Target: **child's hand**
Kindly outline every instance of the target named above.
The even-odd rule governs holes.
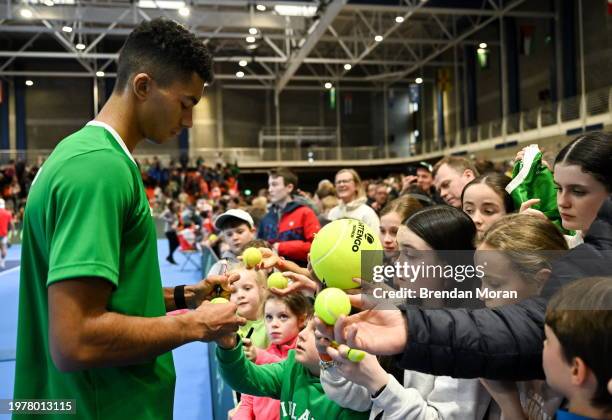
[[[271,288],[269,291],[279,296],[285,296],[290,294],[304,291],[313,293],[317,293],[319,289],[319,284],[305,275],[292,272],[288,271],[283,273],[283,277],[284,276],[291,280],[291,281],[287,287],[283,289]]]
[[[244,353],[245,353],[245,357],[252,362],[255,362],[257,355],[256,351],[256,347],[253,345],[251,340],[246,338],[244,338],[243,340],[242,338]]]
[[[350,381],[367,388],[370,394],[375,394],[381,388],[388,383],[388,375],[378,362],[375,356],[367,353],[362,361],[357,363],[351,361],[346,357],[350,348],[342,344],[336,348],[328,347],[327,352],[334,361],[336,370],[343,376]]]
[[[542,218],[546,220],[548,220],[548,219],[544,213],[539,210],[533,209],[530,207],[537,204],[541,201],[539,198],[533,198],[535,199],[530,199],[522,203],[519,210],[519,213],[523,214],[527,214]]]

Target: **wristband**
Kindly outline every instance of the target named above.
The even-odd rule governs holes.
[[[176,309],[187,309],[187,305],[186,302],[184,292],[185,285],[179,285],[174,288],[174,292],[173,293],[174,297],[174,301]]]

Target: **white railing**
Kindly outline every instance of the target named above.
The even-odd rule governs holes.
[[[520,143],[554,136],[565,135],[567,131],[591,126],[595,124],[612,125],[612,87],[587,93],[584,98],[579,96],[543,105],[537,108],[471,127],[446,135],[444,143],[438,138],[431,138],[420,144],[403,146],[389,149],[381,146],[337,147],[336,127],[281,127],[277,132],[276,127],[264,127],[259,134],[260,147],[250,148],[193,148],[188,151],[192,163],[201,156],[209,166],[224,161],[238,164],[245,167],[268,167],[274,165],[307,165],[320,166],[345,163],[359,165],[369,165],[407,162],[435,158],[442,155],[466,151],[474,152],[491,149],[498,143],[515,140]],[[0,150],[0,164],[6,163],[11,159],[24,160],[30,164],[40,163],[52,150]],[[173,160],[178,162],[181,151],[177,150],[170,153],[162,152],[155,155],[165,164]],[[135,152],[136,157],[141,160],[154,157],[149,148],[146,152]]]

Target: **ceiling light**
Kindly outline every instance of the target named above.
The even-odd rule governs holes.
[[[187,7],[183,7],[178,10],[179,15],[183,16],[184,17],[188,17],[190,14],[190,9]]]
[[[77,43],[75,47],[78,50],[83,50],[87,47],[82,43]]]
[[[274,6],[275,12],[280,15],[285,16],[310,17],[314,17],[317,11],[317,6],[302,5],[278,4]]]
[[[331,89],[333,85],[332,84],[331,82],[326,82],[324,85],[325,89]]]
[[[477,51],[478,54],[485,54],[486,52],[487,51],[483,48],[478,48]]]
[[[69,33],[71,33],[73,30],[73,28],[69,26],[63,26],[62,31]]]
[[[484,49],[486,49],[488,45],[486,44],[488,43],[483,42],[479,44],[479,48]]]
[[[261,4],[258,4],[257,3],[256,8],[258,11],[262,11],[262,12],[266,10],[266,6]]]
[[[258,44],[255,43],[251,44],[250,44],[245,47],[249,50],[253,50],[257,48],[258,48]]]
[[[55,5],[54,1],[52,0],[44,0],[44,4],[47,6],[51,7]]]
[[[423,79],[421,77],[417,77],[415,80],[416,85],[417,84],[421,84],[423,83]]]
[[[405,19],[401,16],[397,16],[395,19],[395,22],[398,23],[403,23]]]
[[[157,9],[157,8],[162,9],[166,9],[179,10],[186,7],[185,1],[163,0],[138,0],[138,7],[142,8]]]
[[[103,71],[97,71],[96,74],[97,77],[103,77],[105,76],[105,72]]]
[[[26,80],[25,82],[26,86],[33,86],[33,84],[34,84],[32,80]]]
[[[248,65],[246,64],[248,64],[246,60],[240,60],[239,63],[238,63],[240,67],[244,67]]]
[[[243,71],[239,71],[237,72],[236,73],[236,77],[241,78],[243,78],[245,74]]]
[[[246,38],[246,42],[250,43],[254,43],[256,39],[254,36],[249,36],[247,37]]]
[[[351,64],[347,63],[348,64],[344,64],[344,69],[347,71],[351,70],[352,66]]]
[[[20,10],[20,14],[23,18],[27,18],[28,19],[33,17],[33,14],[31,10],[27,9],[22,9]]]
[[[256,35],[258,32],[257,28],[253,27],[249,28],[249,33],[252,35]]]
[[[376,35],[374,39],[375,39],[376,42],[381,42],[383,40],[383,36],[381,35]]]

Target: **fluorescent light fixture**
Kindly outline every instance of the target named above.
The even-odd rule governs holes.
[[[486,44],[488,43],[482,42],[479,44],[479,48],[482,49],[486,49],[488,45]]]
[[[26,80],[25,82],[26,86],[33,86],[34,84],[35,83],[31,80]]]
[[[254,43],[256,39],[254,36],[247,36],[246,38],[246,42],[250,43]]]
[[[383,36],[381,35],[376,35],[374,39],[375,39],[376,42],[381,42],[383,40]]]
[[[97,71],[96,74],[97,77],[103,77],[105,76],[105,72],[103,71]]]
[[[64,26],[62,27],[62,31],[63,31],[67,33],[71,33],[73,30],[73,28],[69,26]]]
[[[249,28],[249,34],[254,35],[256,35],[258,32],[257,28],[253,27]]]
[[[178,12],[180,16],[187,17],[190,15],[190,9],[187,7],[183,7],[179,9],[178,8]]]
[[[405,19],[404,18],[403,16],[398,16],[395,18],[395,22],[398,23],[403,23]]]
[[[331,82],[326,82],[324,85],[325,89],[331,89],[333,85],[332,84]]]
[[[417,77],[415,80],[416,85],[417,84],[421,84],[423,83],[423,79],[421,77]]]
[[[77,43],[75,47],[78,50],[83,50],[87,47],[82,43]]]
[[[33,17],[33,14],[31,10],[27,9],[22,9],[20,10],[20,14],[23,18],[27,18],[28,19]]]
[[[348,64],[344,64],[344,69],[347,71],[351,70],[352,66],[351,64],[347,63]]]
[[[274,5],[274,11],[278,14],[282,16],[314,17],[317,11],[317,6],[304,5],[280,4]]]
[[[486,52],[487,51],[483,48],[478,48],[477,51],[478,54],[485,54]]]
[[[243,71],[239,71],[237,72],[236,73],[236,77],[241,78],[243,78],[245,74]]]
[[[186,7],[185,1],[161,0],[138,0],[138,7],[142,8],[155,9],[159,8],[162,9],[166,9],[179,10]]]
[[[239,63],[238,63],[240,67],[244,67],[248,65],[246,64],[248,64],[246,60],[240,60]]]
[[[258,48],[258,44],[255,43],[251,44],[250,44],[245,47],[249,50],[253,50],[257,48]]]
[[[257,10],[262,12],[265,11],[266,11],[266,6],[262,4],[257,4],[256,7]]]

